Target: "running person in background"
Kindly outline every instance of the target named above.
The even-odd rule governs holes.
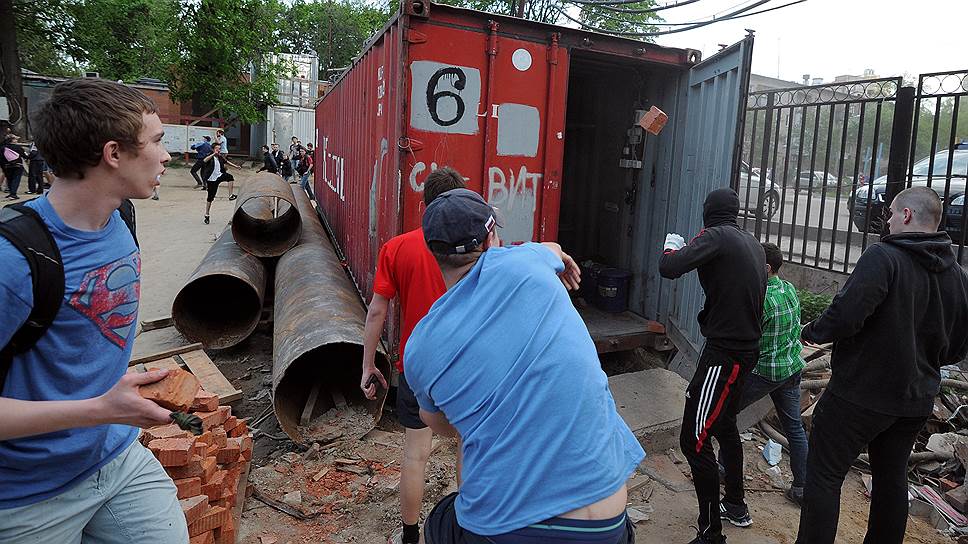
[[[199,176],[199,172],[205,164],[204,159],[212,153],[211,137],[207,135],[203,135],[203,141],[191,145],[191,149],[196,152],[196,160],[190,171],[190,173],[195,180],[197,188],[206,189],[206,180]]]
[[[313,157],[308,153],[306,148],[301,148],[299,152],[299,157],[296,171],[300,176],[300,186],[312,197],[314,196],[313,192],[313,188],[309,182],[309,179],[314,169]]]
[[[203,177],[206,181],[207,185],[207,196],[205,214],[203,220],[204,224],[210,224],[210,213],[211,205],[215,198],[220,183],[224,182],[228,182],[229,195],[228,200],[233,201],[238,197],[234,194],[234,177],[226,171],[226,164],[241,170],[241,167],[228,160],[220,151],[220,144],[216,143],[213,147],[213,153],[205,158],[205,166],[203,169]]]

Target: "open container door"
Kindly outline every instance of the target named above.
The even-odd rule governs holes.
[[[739,144],[752,57],[753,37],[751,35],[690,69],[686,91],[686,114],[681,172],[678,188],[676,221],[669,224],[670,231],[678,232],[688,240],[702,229],[702,203],[706,194],[715,189],[730,186],[739,161]],[[669,367],[688,379],[693,372],[705,339],[701,334],[697,318],[705,299],[697,274],[690,273],[671,283],[673,294],[668,314],[667,331],[680,352]]]

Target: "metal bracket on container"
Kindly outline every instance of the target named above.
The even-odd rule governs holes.
[[[405,9],[407,15],[428,18],[430,14],[431,3],[430,0],[411,0],[404,3]]]
[[[427,37],[424,33],[417,32],[411,29],[407,29],[407,42],[411,44],[421,44],[427,42]]]

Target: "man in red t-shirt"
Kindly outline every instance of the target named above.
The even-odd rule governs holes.
[[[400,423],[405,427],[405,437],[400,486],[402,533],[391,536],[391,542],[414,544],[419,540],[419,519],[424,491],[425,471],[432,444],[432,432],[419,417],[419,408],[413,393],[405,379],[404,354],[407,340],[416,325],[427,313],[432,305],[446,290],[438,264],[426,245],[422,229],[418,228],[391,239],[380,248],[372,298],[369,305],[365,326],[363,368],[361,386],[367,398],[374,399],[376,394],[376,383],[368,383],[374,377],[387,389],[386,379],[375,365],[375,352],[382,333],[389,303],[394,297],[399,297],[402,316],[399,355],[396,365],[399,375],[396,409]],[[464,187],[464,178],[452,168],[444,167],[431,173],[424,183],[424,197],[425,207],[443,192]]]

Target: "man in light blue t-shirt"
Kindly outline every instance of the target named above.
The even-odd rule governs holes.
[[[159,184],[170,157],[162,143],[164,131],[153,102],[133,88],[105,80],[79,79],[59,83],[33,118],[37,145],[57,175],[48,194],[26,203],[42,219],[57,246],[63,264],[65,289],[56,317],[41,338],[28,350],[14,354],[0,393],[0,542],[89,542],[127,544],[138,542],[188,543],[188,531],[174,485],[152,454],[137,442],[138,428],[169,423],[171,412],[140,396],[138,386],[162,379],[168,371],[126,374],[135,334],[140,293],[140,252],[117,210],[123,199],[146,199]],[[34,304],[31,270],[26,259],[5,237],[0,239],[0,346],[5,346],[31,315]]]
[[[420,407],[420,416],[437,434],[462,437],[464,461],[460,492],[441,499],[424,524],[428,544],[465,543],[567,542],[597,544],[634,543],[634,533],[626,517],[627,479],[644,457],[643,450],[617,412],[590,335],[566,292],[578,286],[579,274],[576,263],[555,244],[528,244],[507,248],[499,247],[496,212],[476,192],[457,188],[442,194],[428,206],[423,219],[424,236],[442,271],[447,290],[415,328],[408,342],[408,379]]]

